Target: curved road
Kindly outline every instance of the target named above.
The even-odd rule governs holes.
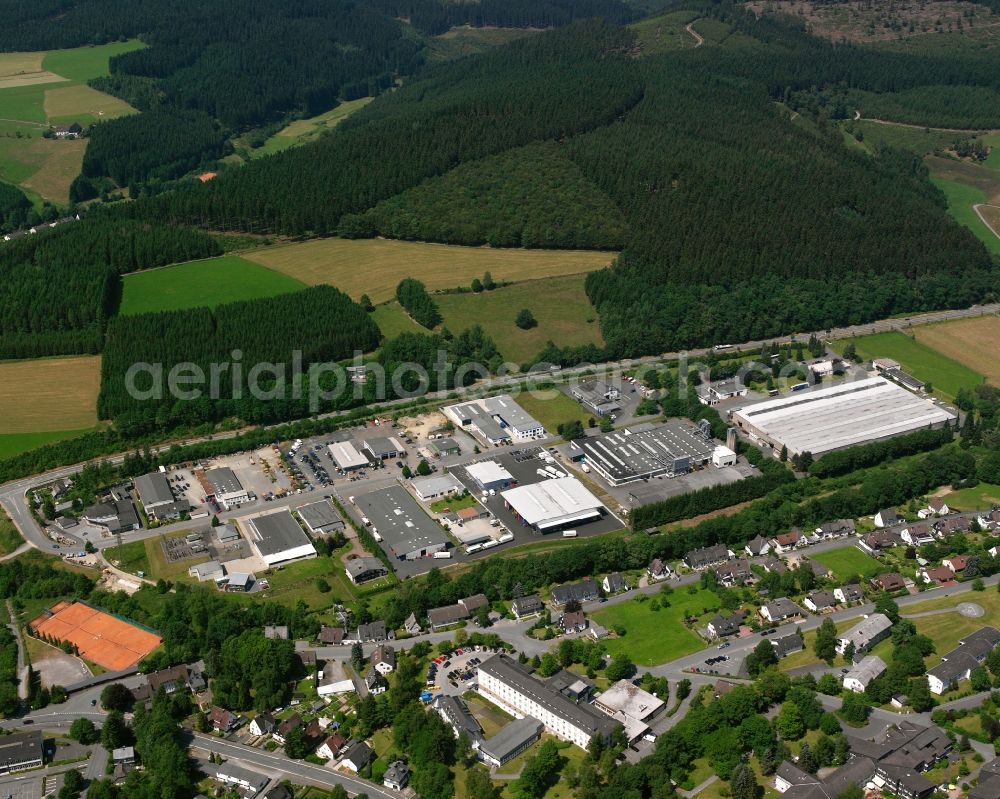
[[[694,30],[693,25],[698,20],[694,20],[686,25],[685,29],[695,40],[695,44],[693,49],[701,46],[705,42],[704,37]]]

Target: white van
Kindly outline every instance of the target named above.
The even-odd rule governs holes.
[[[577,530],[567,530],[562,532],[562,537],[567,538],[573,538],[577,537]]]

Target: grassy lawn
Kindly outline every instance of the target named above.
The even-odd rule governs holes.
[[[578,768],[586,755],[585,751],[571,743],[553,738],[564,761],[563,769],[571,765]],[[540,744],[553,736],[544,733],[539,742],[528,749],[526,753],[513,759],[499,769],[499,773],[508,774],[515,773],[526,764],[529,759],[536,754]],[[574,792],[562,778],[544,794],[544,799],[566,799],[573,796]],[[502,798],[511,799],[515,795],[511,789],[513,779],[502,783]]]
[[[477,28],[461,26],[452,29],[428,40],[428,61],[445,61],[480,53],[534,33],[534,31],[514,28]]]
[[[214,307],[222,303],[266,297],[293,292],[304,288],[303,284],[285,275],[260,266],[235,255],[225,256],[180,264],[173,266],[133,273],[125,277],[120,313],[126,315],[201,307]]]
[[[931,638],[935,646],[935,652],[925,660],[929,669],[940,663],[941,656],[957,646],[960,639],[1000,617],[1000,594],[994,591],[976,592],[958,597],[943,598],[913,605],[903,609],[903,615],[908,615],[927,610],[956,607],[960,602],[967,601],[981,605],[986,611],[985,618],[967,618],[956,612],[942,614],[913,619],[918,632]]]
[[[923,381],[932,383],[935,392],[953,399],[959,388],[971,388],[983,382],[983,377],[967,367],[950,359],[928,346],[900,332],[888,332],[865,336],[850,340],[855,343],[858,355],[865,359],[884,357],[892,359],[900,363],[903,369]],[[836,346],[842,348],[845,342],[838,342]]]
[[[684,625],[683,620],[690,615],[701,617],[719,610],[718,596],[709,590],[701,589],[694,594],[689,594],[686,590],[673,592],[669,597],[670,607],[662,607],[657,611],[650,609],[654,601],[640,602],[633,600],[599,610],[591,614],[596,621],[610,630],[618,626],[625,627],[626,635],[620,638],[609,638],[605,642],[609,654],[626,653],[637,665],[653,666],[702,649],[705,645],[698,635]]]
[[[150,576],[150,564],[146,549],[146,541],[136,541],[112,547],[105,552],[109,561],[123,571],[135,574],[141,570],[146,576]]]
[[[394,583],[395,577],[389,576],[367,583],[359,589],[348,582],[340,556],[336,555],[329,558],[323,556],[290,564],[280,569],[273,569],[266,575],[270,588],[263,593],[263,598],[293,607],[301,600],[311,609],[318,610],[329,607],[334,601],[350,602],[363,595],[378,593]],[[332,589],[324,594],[315,586],[318,578],[324,579]],[[347,552],[346,547],[341,553]]]
[[[556,388],[551,388],[535,393],[523,392],[515,396],[516,401],[532,416],[541,423],[549,433],[555,434],[559,424],[579,420],[585,427],[594,415],[586,411],[582,405]]]
[[[989,510],[994,503],[1000,503],[1000,485],[986,483],[982,483],[975,487],[949,492],[944,498],[951,509],[964,511],[979,510]]]
[[[374,98],[367,97],[341,103],[335,108],[317,116],[292,122],[272,136],[268,138],[262,146],[249,151],[250,158],[254,158],[272,154],[307,143],[319,137],[323,132],[333,128],[353,113],[368,104]]]
[[[1000,343],[1000,317],[994,316],[981,317],[918,327],[915,332],[917,341],[930,347],[945,356],[985,376],[988,381],[995,385],[1000,383],[1000,360],[996,356]]]
[[[597,314],[584,291],[585,274],[526,281],[488,292],[446,295],[434,297],[446,325],[454,334],[479,323],[494,340],[505,358],[520,364],[539,353],[550,339],[559,346],[575,346],[585,344],[603,345]],[[521,330],[514,323],[517,313],[525,308],[531,311],[539,324],[530,330]]]
[[[881,563],[852,545],[809,556],[814,560],[826,566],[832,570],[837,578],[841,578],[852,575],[865,575],[872,571],[878,571],[881,567]]]
[[[466,508],[475,507],[478,501],[470,494],[457,497],[443,498],[430,504],[430,510],[435,513],[454,512]]]
[[[90,431],[88,427],[84,429],[4,434],[0,434],[0,460],[14,457],[24,452],[41,447],[50,443],[75,437]]]
[[[816,656],[813,650],[818,629],[814,629],[803,633],[804,650],[790,655],[782,659],[779,664],[779,670],[788,671],[801,667],[815,665],[821,662]],[[835,623],[839,632],[846,630],[858,623],[862,619],[859,617]],[[796,625],[786,625],[781,627],[779,635],[783,635],[794,631]]]
[[[163,541],[169,539],[182,538],[189,534],[191,530],[184,530],[168,536],[164,535],[148,538],[143,541],[149,566],[147,576],[153,579],[163,579],[167,581],[175,581],[179,579],[196,583],[198,579],[188,576],[187,571],[191,566],[210,560],[208,555],[183,560],[173,563],[168,562],[163,546]]]
[[[988,201],[987,196],[980,188],[953,180],[949,180],[932,173],[931,181],[942,190],[947,200],[948,212],[961,224],[970,229],[975,236],[980,239],[991,253],[1000,255],[1000,239],[980,219],[972,206]]]
[[[698,11],[682,10],[667,13],[639,21],[629,26],[636,34],[643,56],[669,51],[694,48],[696,41],[684,28],[687,24],[698,18]]]
[[[5,511],[0,510],[0,555],[5,555],[13,551],[23,544],[24,540]]]
[[[426,329],[420,326],[410,318],[396,301],[392,301],[377,306],[372,313],[373,319],[386,339],[392,339],[403,333],[427,333]]]
[[[356,299],[366,292],[375,304],[394,298],[396,285],[407,276],[419,279],[431,290],[468,285],[489,270],[495,281],[518,281],[593,271],[608,265],[615,258],[613,253],[562,250],[558,251],[469,247],[378,239],[350,240],[327,238],[280,246],[244,253],[247,259],[290,276],[307,284],[332,284]]]
[[[0,416],[3,420],[4,435],[32,433],[59,433],[59,438],[67,437],[67,431],[79,431],[97,424],[96,402],[100,379],[100,356],[78,356],[62,358],[50,358],[0,362]]]
[[[480,724],[483,729],[486,738],[491,738],[502,730],[512,719],[505,713],[475,693],[467,699],[467,704],[471,713]]]

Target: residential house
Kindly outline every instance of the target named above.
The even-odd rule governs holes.
[[[223,763],[216,771],[215,778],[218,781],[236,788],[240,795],[249,799],[264,791],[270,781],[270,777],[264,774],[244,768],[230,760]]]
[[[900,536],[902,542],[912,546],[919,546],[931,543],[935,540],[935,536],[934,531],[930,525],[925,523],[917,523],[908,525],[901,531]]]
[[[370,763],[375,759],[374,751],[367,744],[362,741],[355,741],[350,744],[345,751],[341,760],[341,765],[351,771],[357,773],[361,771]]]
[[[551,593],[552,602],[556,606],[563,606],[572,601],[581,603],[596,600],[599,595],[598,585],[588,578],[578,583],[560,585],[553,589]]]
[[[888,617],[880,613],[875,613],[868,616],[841,635],[838,639],[836,648],[838,653],[842,654],[853,643],[855,655],[859,655],[868,651],[891,634],[892,622]]]
[[[630,590],[630,586],[624,576],[619,572],[612,572],[604,577],[602,584],[604,590],[608,595],[613,595],[625,592]]]
[[[951,512],[949,507],[945,501],[939,497],[933,497],[928,502],[926,506],[918,511],[919,518],[923,519],[927,518],[947,515]]]
[[[763,536],[757,535],[746,544],[745,550],[749,557],[758,557],[766,555],[770,552],[770,544]]]
[[[345,638],[345,643],[353,643],[357,642],[366,643],[377,643],[388,640],[392,640],[395,637],[393,631],[387,631],[385,621],[378,620],[367,624],[360,625],[349,639]]]
[[[515,598],[511,604],[511,611],[518,620],[541,614],[544,607],[540,597],[536,594]]]
[[[372,668],[367,675],[365,679],[365,683],[368,690],[371,695],[376,696],[385,692],[388,688],[388,684],[384,676],[377,669]]]
[[[345,634],[345,630],[342,628],[322,625],[318,637],[319,642],[325,645],[331,645],[338,646],[344,644]]]
[[[238,724],[239,717],[228,710],[221,708],[217,706],[213,706],[207,716],[209,722],[213,729],[224,734],[231,732]]]
[[[775,651],[775,655],[779,660],[786,656],[804,650],[804,645],[802,637],[796,632],[784,636],[771,638],[770,642]]]
[[[964,555],[956,555],[942,561],[942,565],[946,566],[952,572],[957,575],[964,571],[968,563],[968,557]]]
[[[724,616],[720,614],[712,618],[708,623],[706,630],[710,638],[722,638],[738,634],[743,621],[742,617],[738,615]]]
[[[358,556],[346,561],[345,566],[345,572],[353,584],[360,584],[388,575],[388,569],[380,559],[368,556]]]
[[[981,665],[1000,642],[1000,631],[992,627],[983,627],[959,641],[959,646],[942,656],[941,663],[928,671],[927,676],[930,692],[939,695],[955,686],[961,681],[969,678],[972,671]]]
[[[736,585],[741,585],[753,580],[754,576],[747,559],[735,558],[715,567],[715,573],[718,582],[724,586],[729,587]]]
[[[833,592],[822,590],[807,595],[804,600],[805,607],[814,612],[822,612],[831,610],[836,606],[837,602],[836,598]]]
[[[399,791],[403,790],[409,782],[410,775],[410,771],[406,763],[401,760],[396,760],[388,766],[383,777],[383,783],[384,787],[394,790]]]
[[[943,585],[955,582],[955,575],[953,571],[945,565],[935,567],[922,569],[919,574],[922,581],[929,584]]]
[[[475,615],[482,608],[489,608],[490,604],[488,598],[482,593],[458,600],[458,604],[463,607],[470,617]]]
[[[769,573],[783,574],[788,571],[787,566],[779,559],[772,557],[766,557],[761,564],[765,571]]]
[[[647,573],[650,579],[656,581],[667,579],[673,576],[673,570],[659,558],[653,560],[647,568]]]
[[[845,689],[858,693],[863,693],[871,682],[883,674],[886,670],[886,664],[879,657],[869,655],[858,661],[850,671],[844,676],[843,685]]]
[[[944,540],[951,535],[968,530],[968,525],[966,520],[960,517],[949,517],[934,522],[933,526],[936,532],[936,535],[939,540]]]
[[[686,554],[683,560],[688,569],[699,570],[722,563],[727,560],[733,557],[735,554],[722,544],[715,545],[692,551]]]
[[[853,535],[857,532],[853,519],[838,519],[823,523],[815,532],[823,539],[829,539]]]
[[[901,574],[890,572],[878,576],[872,579],[871,584],[878,590],[886,592],[894,592],[902,590],[906,588],[906,582]]]
[[[800,618],[804,615],[802,609],[788,598],[783,597],[776,599],[760,608],[759,613],[765,620],[772,623],[776,623],[791,619]]]
[[[1000,799],[1000,756],[983,764],[980,768],[976,785],[968,790],[966,799]]]
[[[430,609],[428,612],[428,621],[431,628],[436,631],[441,630],[464,621],[469,618],[469,614],[465,607],[457,603],[456,604]]]
[[[585,613],[582,611],[564,613],[558,620],[558,625],[566,634],[582,632],[587,629],[588,624]]]
[[[382,644],[375,649],[371,656],[371,666],[384,676],[390,673],[395,669],[396,663],[396,659],[395,650],[390,645]]]
[[[861,549],[870,553],[875,554],[883,550],[898,546],[901,542],[901,538],[900,534],[892,530],[878,530],[864,536],[859,540],[858,544]]]
[[[807,566],[818,579],[825,579],[833,577],[833,571],[827,566],[815,560],[803,559],[803,565]]]
[[[422,627],[415,615],[415,613],[411,613],[403,623],[403,627],[405,632],[411,635],[416,635],[422,633]]]
[[[328,760],[335,760],[341,753],[348,742],[346,738],[339,733],[335,733],[325,739],[315,751],[318,756]]]
[[[283,745],[287,736],[291,731],[303,725],[303,719],[298,713],[294,713],[285,720],[280,722],[277,727],[272,733],[273,738],[279,743]]]
[[[859,584],[848,584],[834,589],[834,596],[840,604],[847,604],[863,600],[863,594]]]
[[[771,547],[776,554],[784,554],[793,550],[807,545],[808,543],[800,530],[796,528],[791,531],[783,534],[780,534],[769,540]]]
[[[885,528],[899,523],[900,519],[894,508],[888,508],[878,511],[874,517],[874,523],[877,528]]]
[[[270,713],[262,713],[251,720],[249,727],[250,732],[256,736],[270,735],[274,732],[277,723]]]

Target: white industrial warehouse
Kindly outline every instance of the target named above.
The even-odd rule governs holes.
[[[599,499],[593,494],[575,477],[565,477],[518,487],[500,493],[506,504],[525,524],[541,532],[550,531],[573,524],[590,521],[602,517],[605,508]]]
[[[870,377],[767,401],[733,411],[732,419],[736,426],[753,438],[764,442],[777,449],[786,446],[790,457],[807,451],[815,456],[831,451],[884,439],[930,427],[939,428],[954,421],[953,414],[936,404],[880,377]]]
[[[270,566],[297,560],[316,557],[316,550],[289,510],[285,509],[277,512],[248,518],[242,522],[252,547],[259,556]]]

